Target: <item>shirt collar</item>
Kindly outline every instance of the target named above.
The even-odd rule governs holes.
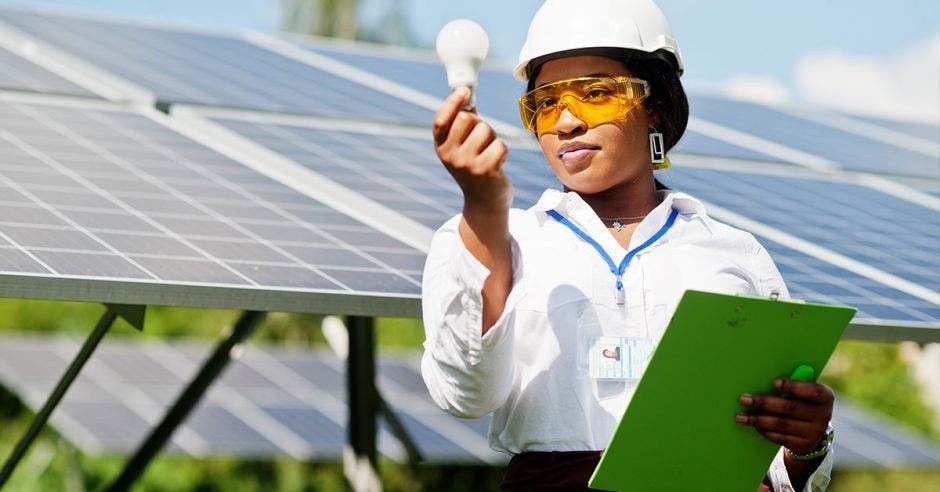
[[[663,199],[661,204],[649,214],[648,219],[653,217],[660,210],[662,214],[661,221],[668,217],[669,211],[674,208],[684,215],[694,214],[707,215],[704,205],[697,199],[681,191],[668,189],[657,191]],[[553,209],[563,214],[582,207],[589,207],[576,192],[564,192],[553,189],[546,189],[538,201],[530,210],[541,212]]]
[[[690,218],[697,216],[703,218],[707,216],[704,205],[697,199],[683,192],[668,189],[658,191],[663,201],[648,214],[638,226],[631,238],[631,248],[641,244],[658,231],[668,219],[672,209],[676,209],[679,214]],[[592,225],[598,222],[597,216],[587,203],[576,192],[564,192],[553,189],[549,189],[544,192],[539,200],[530,210],[538,212],[540,222],[550,218],[544,212],[553,209],[567,217],[592,236],[599,231],[594,231]],[[603,234],[602,244],[616,244],[615,240],[607,234]]]

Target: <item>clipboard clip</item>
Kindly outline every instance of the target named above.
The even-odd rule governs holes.
[[[770,292],[769,299],[774,300],[774,301],[778,300],[780,293],[779,291],[774,290]]]

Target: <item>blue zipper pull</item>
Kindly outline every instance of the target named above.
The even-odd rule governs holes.
[[[622,278],[622,274],[618,274],[615,286],[616,288],[616,300],[618,305],[625,305],[625,290],[623,286]]]

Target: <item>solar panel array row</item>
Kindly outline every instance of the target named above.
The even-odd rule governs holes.
[[[340,460],[347,435],[344,430],[346,420],[344,364],[330,353],[249,345],[240,359],[232,364],[173,438],[169,451],[199,456],[218,454],[263,457],[289,455],[299,459]],[[101,346],[51,420],[63,434],[88,452],[130,452],[143,438],[210,348],[197,344],[152,342],[140,343],[108,339]],[[441,412],[429,399],[418,371],[417,353],[386,354],[378,359],[378,385],[416,445],[429,462],[505,463],[506,457],[487,448],[488,417],[475,420],[454,419]],[[867,413],[840,399],[833,417],[840,433],[835,452],[837,468],[917,467],[932,466],[940,456],[937,446]],[[79,345],[77,339],[5,337],[0,342],[0,381],[24,394],[29,405],[37,407]],[[379,450],[387,457],[404,462],[403,451],[384,425],[380,432]]]
[[[126,303],[350,313],[369,315],[416,314],[424,252],[363,218],[373,203],[427,233],[461,210],[460,192],[434,156],[429,136],[415,137],[414,127],[427,133],[435,100],[447,95],[443,72],[433,58],[294,38],[275,40],[258,34],[208,31],[34,10],[0,8],[0,145],[0,295],[22,296],[27,284],[49,280],[33,296],[113,302],[104,292],[120,290]],[[770,250],[797,299],[859,306],[858,320],[940,326],[940,302],[928,293],[940,290],[940,200],[903,199],[844,176],[823,176],[803,169],[809,160],[847,170],[901,176],[928,194],[940,195],[940,132],[939,128],[691,95],[693,122],[676,151],[675,168],[661,175],[663,182],[772,231],[759,239]],[[290,455],[301,459],[338,458],[346,440],[343,365],[332,356],[255,348],[228,371],[172,441],[174,450],[191,454]],[[139,346],[107,341],[61,406],[55,425],[87,450],[128,451],[137,445],[205,355],[205,347],[163,344]],[[429,402],[413,359],[380,359],[379,384],[422,450],[431,460],[499,462],[486,445],[486,422],[452,420]],[[76,347],[72,341],[13,340],[0,344],[0,376],[34,407],[46,396]],[[841,402],[839,451],[845,466],[883,464],[900,455],[909,463],[936,462],[936,449],[912,441],[884,439],[893,433]],[[90,101],[95,94],[86,88],[96,69],[120,80],[164,104],[196,106],[195,129],[178,125],[182,118],[127,104]],[[516,206],[527,207],[557,183],[535,146],[516,138],[507,169],[516,189]],[[480,112],[517,128],[516,100],[524,88],[504,70],[489,67],[481,73]],[[248,143],[282,159],[265,165],[291,164],[346,188],[351,202],[340,207],[294,182],[263,173]],[[43,67],[57,67],[58,57],[69,57],[71,68],[92,67],[87,80],[70,80]],[[382,453],[401,460],[403,452],[383,429]],[[348,296],[346,304],[315,301],[330,296]]]
[[[345,429],[347,417],[344,363],[330,353],[305,349],[262,348],[251,344],[237,361],[232,363],[172,439],[168,451],[196,456],[226,455],[264,457],[289,455],[296,459],[340,460],[347,438]],[[131,342],[111,339],[103,342],[59,407],[51,422],[68,438],[89,452],[132,452],[160,418],[207,355],[210,347],[196,343]],[[487,447],[488,418],[473,420],[453,419],[439,410],[427,396],[413,353],[406,357],[390,354],[377,360],[377,385],[428,462],[504,463],[506,458]],[[18,391],[34,409],[42,403],[78,347],[79,340],[64,338],[5,337],[0,343],[0,381]],[[389,458],[405,462],[404,451],[383,422],[380,431],[379,450]]]
[[[132,110],[56,108],[50,104],[3,105],[5,161],[0,185],[6,189],[0,233],[0,266],[14,273],[343,292],[366,291],[416,297],[422,253],[277,182],[224,157]],[[754,221],[878,270],[883,287],[871,285],[872,275],[833,266],[792,250],[818,279],[834,272],[844,286],[807,289],[808,300],[865,301],[860,317],[937,322],[935,298],[922,292],[940,290],[937,248],[940,243],[939,208],[912,203],[841,178],[697,168],[695,155],[786,164],[786,155],[815,153],[845,168],[924,176],[940,173],[929,144],[906,150],[846,128],[756,104],[698,96],[692,98],[693,115],[708,124],[692,126],[678,149],[677,169],[664,174],[663,181]],[[162,102],[309,114],[327,122],[333,119],[428,126],[430,109],[338,74],[335,63],[325,67],[245,33],[219,33],[56,13],[0,8],[0,23],[41,45],[49,45],[147,90]],[[461,209],[460,191],[436,161],[428,139],[330,129],[329,124],[311,125],[209,115],[212,122],[431,230]],[[441,69],[433,58],[294,38],[297,48],[355,70],[370,73],[436,99],[448,94]],[[515,147],[508,171],[515,186],[518,206],[532,205],[543,189],[558,186],[536,150]],[[515,100],[522,88],[506,70],[486,69],[481,76],[480,110],[507,122],[515,121]],[[82,93],[55,75],[33,66],[42,76],[8,76],[0,85],[43,92]],[[751,136],[745,144],[721,134],[723,127]],[[924,141],[925,128],[908,124],[899,128]],[[17,60],[11,66],[31,66],[11,52],[0,51],[0,55]],[[859,120],[858,124],[891,126],[882,121]],[[904,162],[904,169],[885,169],[892,162]]]
[[[383,93],[297,59],[293,55],[274,52],[251,41],[250,36],[225,33],[213,33],[119,21],[0,8],[0,21],[138,85],[165,101],[248,108],[359,120],[428,125],[431,111],[388,93]],[[935,126],[899,123],[881,120],[854,120],[887,130],[906,133],[919,144],[913,147],[860,135],[853,130],[814,121],[818,116],[827,116],[817,111],[804,111],[802,115],[757,104],[699,95],[691,96],[691,115],[831,161],[840,167],[851,170],[939,179],[940,131]],[[308,40],[292,40],[297,47],[441,99],[448,92],[439,64],[430,56],[404,56],[377,49],[354,49]],[[517,126],[516,98],[525,90],[505,69],[486,69],[481,73],[480,112]],[[760,151],[697,134],[676,149],[686,152],[758,160],[782,160],[771,150]]]
[[[793,236],[811,242],[891,274],[940,291],[940,271],[937,266],[940,241],[940,213],[849,181],[805,175],[723,170],[696,166],[694,157],[677,161],[673,169],[659,176],[669,186],[691,193],[707,202],[737,212]],[[400,211],[432,228],[461,211],[462,203],[457,186],[432,154],[421,151],[432,145],[430,141],[399,135],[331,130],[319,126],[255,121],[215,115],[211,120],[335,181],[357,189],[389,208]],[[801,275],[795,276],[794,296],[808,301],[844,303],[861,307],[857,319],[877,319],[940,322],[940,306],[781,245],[774,245],[791,262],[799,262]],[[505,169],[514,185],[515,206],[526,208],[534,204],[544,189],[558,186],[539,151],[513,147]]]

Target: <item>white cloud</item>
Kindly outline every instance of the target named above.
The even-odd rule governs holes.
[[[800,98],[819,105],[852,112],[940,123],[940,35],[935,35],[886,57],[863,56],[831,51],[807,54],[797,61],[794,70],[794,83]]]
[[[788,102],[791,98],[790,92],[784,84],[775,78],[767,75],[740,74],[733,77],[724,83],[722,90],[724,94],[732,98],[770,104],[779,104]]]

